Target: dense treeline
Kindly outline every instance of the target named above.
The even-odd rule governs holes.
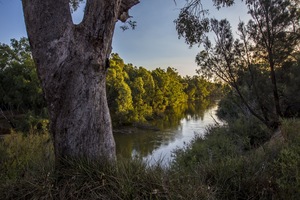
[[[27,131],[31,129],[41,129],[46,132],[49,121],[47,119],[47,111],[45,102],[43,98],[39,80],[38,80],[36,68],[31,55],[30,47],[26,38],[21,38],[20,40],[12,39],[10,46],[6,44],[0,44],[0,132],[5,133],[9,133],[9,129],[13,128],[18,130]]]
[[[123,60],[116,54],[112,54],[107,76],[107,96],[114,125],[122,125],[131,124],[135,122],[144,122],[162,115],[166,111],[180,106],[190,100],[203,100],[208,98],[219,97],[222,91],[222,85],[211,83],[198,76],[190,77],[181,77],[172,67],[165,70],[159,68],[152,71],[147,70],[143,67],[136,68],[131,64],[125,64]],[[1,44],[0,47],[0,101],[1,117],[8,121],[13,128],[17,127],[22,130],[28,130],[33,127],[36,128],[45,128],[48,122],[46,105],[42,95],[42,90],[37,76],[37,72],[32,58],[27,38],[23,38],[19,40],[12,39],[11,45]]]
[[[188,77],[190,76],[181,77],[175,69],[169,67],[165,70],[158,68],[152,71],[147,70],[143,67],[136,67],[131,64],[125,64],[118,54],[112,54],[110,67],[108,71],[107,82],[108,100],[111,113],[115,123],[124,124],[135,122],[142,122],[161,115],[167,110],[175,108],[184,104],[188,101],[193,101],[197,100],[202,101],[209,98],[215,98],[220,97],[222,90],[222,85],[209,82],[198,76]]]
[[[27,39],[22,38],[18,41],[12,38],[11,42],[11,46],[4,44],[0,44],[0,108],[3,110],[17,110],[21,112],[28,111],[26,110],[36,111],[40,110],[45,107],[45,104],[42,97],[42,90],[40,86],[39,81],[37,77],[36,69],[31,55],[29,44]]]

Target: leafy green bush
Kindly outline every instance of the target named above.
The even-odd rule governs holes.
[[[226,125],[222,126],[217,125],[208,127],[204,135],[205,136],[196,136],[191,143],[191,144],[182,149],[178,149],[175,151],[176,159],[175,163],[181,165],[194,166],[194,164],[206,162],[210,164],[214,162],[218,162],[227,158],[228,157],[230,158],[239,155],[243,155],[247,150],[254,149],[262,145],[271,138],[271,132],[263,125],[254,119],[239,118],[233,122]]]
[[[294,197],[290,199],[295,199],[299,197],[300,193],[299,189],[300,187],[300,147],[298,146],[291,146],[293,147],[283,149],[280,153],[278,159],[275,163],[275,165],[277,172],[279,176],[276,182],[278,185],[281,196],[284,197],[287,195],[291,197]]]
[[[47,134],[48,132],[49,123],[50,123],[46,113],[47,113],[46,109],[41,115],[37,115],[30,111],[29,111],[21,117],[19,119],[15,119],[14,121],[15,127],[16,130],[25,133],[23,134],[39,133],[43,134]]]
[[[1,44],[0,42],[0,108],[4,110],[10,109],[14,111],[22,112],[24,111],[31,110],[37,112],[46,107],[45,102],[42,96],[42,90],[40,86],[40,82],[38,78],[35,65],[31,55],[30,47],[28,39],[22,37],[19,41],[15,39],[11,39],[11,45]]]
[[[235,154],[237,150],[233,142],[227,133],[228,127],[212,126],[207,128],[206,134],[203,136],[196,135],[191,144],[182,149],[178,149],[174,151],[176,158],[174,163],[175,165],[193,167],[199,163],[209,165],[215,162],[218,162],[226,156],[231,156]]]
[[[276,176],[278,177],[276,181],[281,198],[288,196],[292,199],[298,199],[300,195],[300,120],[291,119],[283,121],[283,126],[282,130],[284,134],[286,141],[286,145],[279,154],[278,157],[274,163]]]

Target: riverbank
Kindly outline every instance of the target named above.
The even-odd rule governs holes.
[[[215,115],[217,106],[213,106],[205,109],[197,109],[187,112],[180,112],[176,118],[174,115],[165,115],[164,120],[160,119],[154,120],[146,125],[142,125],[122,127],[122,128],[118,130],[114,129],[114,136],[116,143],[117,154],[125,158],[138,157],[145,160],[148,160],[149,164],[152,164],[159,160],[164,164],[168,165],[169,161],[173,159],[172,155],[172,151],[179,147],[183,147],[192,140],[196,133],[197,134],[203,135],[206,127],[215,123],[213,118],[217,118]]]
[[[12,134],[0,143],[0,196],[6,199],[297,199],[300,194],[300,172],[300,120],[284,120],[282,128],[284,139],[280,142],[275,142],[271,145],[262,144],[256,147],[256,142],[247,136],[256,134],[270,134],[265,129],[248,124],[236,124],[228,126],[213,126],[209,128],[204,136],[195,138],[191,144],[182,149],[178,149],[175,155],[175,159],[168,168],[161,167],[159,163],[150,167],[138,159],[119,159],[116,165],[103,165],[103,163],[93,163],[81,160],[67,162],[70,168],[54,172],[53,163],[53,150],[48,135],[33,135],[24,137],[20,134]]]
[[[239,120],[234,123],[229,124],[226,126],[215,126],[209,128],[207,134],[203,137],[197,137],[187,148],[177,150],[176,155],[176,161],[172,166],[175,170],[192,171],[191,176],[200,178],[202,183],[207,184],[214,191],[215,199],[299,199],[300,191],[300,120],[291,119],[282,121],[281,133],[282,137],[277,137],[268,130],[254,122]]]

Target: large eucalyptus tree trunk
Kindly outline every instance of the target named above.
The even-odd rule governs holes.
[[[115,144],[112,133],[111,121],[106,98],[106,63],[111,51],[111,46],[115,23],[124,16],[131,7],[138,3],[138,0],[87,0],[83,21],[78,25],[73,25],[69,4],[69,0],[22,0],[26,26],[34,60],[36,64],[50,115],[50,131],[53,137],[56,159],[59,160],[62,158],[69,157],[77,158],[81,157],[94,160],[115,160]]]

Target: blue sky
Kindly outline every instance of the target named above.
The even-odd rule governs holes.
[[[128,30],[124,32],[119,28],[121,24],[117,23],[113,41],[113,52],[117,53],[124,59],[125,63],[131,63],[136,66],[142,66],[150,70],[154,69],[158,67],[162,68],[173,67],[182,75],[196,75],[195,71],[198,67],[195,63],[195,57],[201,49],[197,47],[190,48],[185,44],[183,39],[179,40],[175,28],[174,21],[178,15],[180,7],[186,1],[182,0],[177,0],[177,5],[171,0],[141,0],[141,3],[137,5],[130,10],[130,14],[137,23],[136,30]],[[11,38],[27,37],[23,16],[21,0],[0,0],[0,42],[9,44]],[[210,13],[212,17],[221,18],[227,18],[231,21],[234,29],[240,18],[242,20],[247,19],[245,6],[238,2],[236,6],[218,11],[212,7],[211,0],[203,0],[205,7],[210,8]],[[74,20],[78,22],[80,20],[82,12],[80,8],[73,16]]]

